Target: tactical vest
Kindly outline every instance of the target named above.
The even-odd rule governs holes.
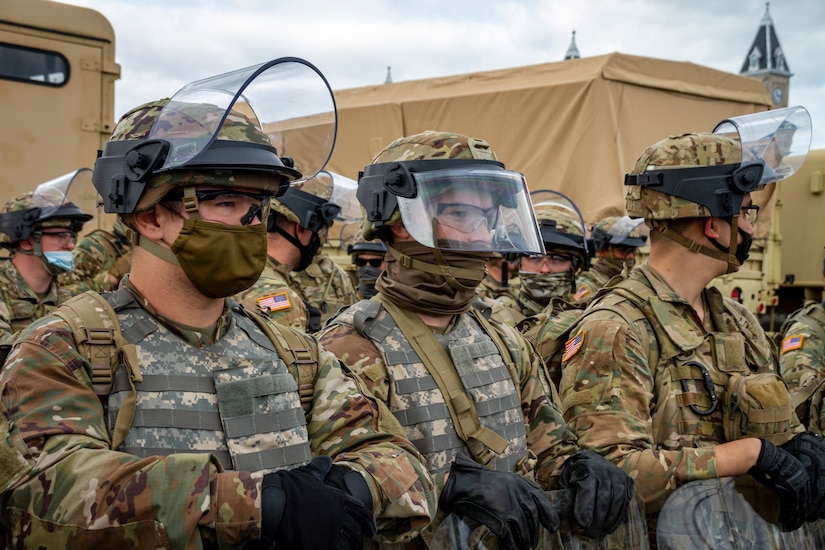
[[[117,426],[126,412],[126,430],[121,430],[123,441],[116,449],[140,457],[198,452],[214,454],[227,470],[272,471],[308,463],[311,457],[304,406],[305,377],[297,377],[289,370],[272,338],[239,306],[235,305],[229,330],[219,341],[202,348],[189,345],[141,308],[128,290],[122,289],[104,296],[115,312],[123,339],[135,347],[119,346],[115,355],[110,390],[106,397],[105,370],[112,348],[106,349],[104,328],[86,330],[100,347],[94,350],[95,341],[86,339],[94,367],[94,355],[100,355],[97,391],[105,405],[107,424],[114,441]],[[72,326],[76,341],[80,332],[77,319]],[[67,318],[66,311],[57,310],[61,317]],[[85,294],[74,299],[91,300]],[[309,358],[302,363],[318,365]],[[69,312],[78,311],[76,304]]]
[[[434,473],[446,470],[458,452],[468,452],[466,444],[456,431],[447,402],[436,381],[421,358],[410,345],[393,317],[378,302],[366,300],[353,305],[333,319],[332,324],[349,324],[375,345],[381,354],[391,381],[388,406],[405,430],[405,434],[425,457],[429,472]],[[445,335],[436,335],[438,341],[448,353],[465,391],[470,397],[482,426],[493,431],[508,443],[503,453],[494,455],[487,466],[492,469],[511,472],[517,471],[519,462],[527,457],[526,430],[519,392],[495,342],[485,331],[480,321],[470,314],[458,315],[455,326]]]
[[[651,415],[658,446],[671,450],[708,446],[743,437],[765,437],[779,445],[791,439],[792,407],[779,386],[785,385],[771,367],[776,363],[771,349],[760,348],[756,334],[742,334],[746,328],[742,314],[730,303],[717,296],[709,300],[714,327],[725,327],[725,313],[737,322],[738,331],[699,333],[652,290],[633,278],[611,285],[612,292],[601,295],[588,309],[611,309],[632,321],[645,349],[655,385],[652,391],[657,397]],[[753,406],[754,395],[763,392],[765,411]],[[655,335],[654,341],[649,341],[645,323]],[[717,289],[711,288],[705,292],[718,295]],[[576,400],[590,398],[581,394]]]

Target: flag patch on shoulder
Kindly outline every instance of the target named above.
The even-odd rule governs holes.
[[[282,292],[263,297],[258,299],[257,302],[259,309],[264,312],[272,312],[291,308],[291,304],[287,292]]]
[[[568,340],[565,344],[565,349],[564,354],[562,358],[562,362],[565,362],[577,353],[581,347],[584,341],[584,334],[583,330],[579,330],[579,332],[572,338]]]
[[[580,300],[583,297],[589,293],[589,289],[585,286],[581,286],[576,292],[573,296],[573,299],[576,301]]]
[[[799,349],[802,347],[804,340],[804,335],[793,335],[783,339],[781,345],[781,353],[783,354],[789,351]]]

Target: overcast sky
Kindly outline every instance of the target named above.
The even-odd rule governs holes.
[[[767,7],[763,0],[720,0],[693,2],[686,0],[497,0],[486,2],[463,0],[299,0],[62,0],[96,9],[110,21],[116,34],[116,61],[121,65],[122,77],[116,84],[115,117],[143,102],[171,95],[188,82],[284,56],[302,57],[319,67],[335,90],[383,83],[390,65],[394,82],[537,64],[562,60],[575,30],[577,45],[582,58],[615,52],[678,61],[686,61],[738,74]],[[769,10],[791,72],[789,104],[807,106],[813,121],[813,148],[825,147],[825,0],[772,0]],[[710,130],[703,128],[685,128],[689,131]]]

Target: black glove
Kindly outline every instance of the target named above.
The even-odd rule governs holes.
[[[377,531],[373,512],[344,491],[323,482],[332,467],[332,460],[327,456],[318,456],[308,465],[293,469],[266,474],[263,479],[261,500],[262,512],[262,536],[269,547],[312,549],[363,549],[363,537],[372,538]]]
[[[810,482],[805,467],[792,454],[764,439],[760,438],[762,445],[757,462],[748,472],[755,479],[776,493],[779,498],[780,506],[779,521],[786,530],[791,531],[795,530],[804,524],[810,499]]]
[[[575,489],[575,499],[573,509],[573,517],[588,537],[597,537],[614,532],[625,517],[627,507],[634,494],[634,482],[627,474],[612,463],[599,455],[590,451],[583,450],[576,453],[566,460],[563,467],[560,483],[562,487]]]
[[[483,467],[465,455],[459,454],[454,460],[446,483],[440,495],[439,506],[446,512],[453,512],[481,523],[491,530],[498,538],[499,547],[503,549],[520,550],[538,545],[541,524],[551,532],[557,531],[560,523],[559,517],[546,495],[537,485],[514,473],[493,471]]]
[[[811,492],[811,500],[807,516],[807,521],[812,521],[821,518],[825,518],[825,440],[820,434],[813,432],[804,432],[797,435],[790,441],[782,446],[784,450],[792,454],[804,467],[809,477]]]

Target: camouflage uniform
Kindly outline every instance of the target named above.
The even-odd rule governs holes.
[[[24,328],[37,319],[51,312],[71,296],[69,292],[59,286],[54,279],[48,291],[44,296],[40,296],[32,290],[24,280],[10,259],[0,261],[0,337],[6,336]]]
[[[60,285],[74,295],[90,290],[94,290],[100,292],[114,290],[122,277],[128,270],[131,257],[131,246],[125,234],[126,230],[121,221],[117,220],[112,231],[97,229],[88,234],[76,244],[73,251],[74,265],[71,271],[59,276]],[[113,277],[118,282],[112,282]]]
[[[576,275],[576,285],[577,289],[571,298],[574,301],[586,303],[593,299],[596,293],[608,283],[612,277],[620,274],[622,270],[616,265],[609,262],[604,262],[597,258],[594,260],[590,269]]]
[[[287,267],[268,256],[265,268],[260,277],[250,288],[235,295],[234,299],[240,303],[249,311],[265,312],[270,319],[282,325],[306,331],[308,324],[308,315],[307,308],[300,295],[289,283],[289,271]]]
[[[89,361],[79,354],[68,326],[57,317],[45,317],[21,334],[0,377],[0,387],[14,444],[26,453],[24,473],[3,486],[4,527],[9,545],[93,548],[103,539],[107,546],[192,548],[234,546],[261,536],[260,473],[274,469],[265,465],[251,471],[233,471],[232,464],[256,453],[277,464],[308,462],[311,456],[325,454],[361,473],[369,483],[381,536],[404,541],[428,523],[436,500],[414,446],[386,429],[399,428],[385,408],[362,393],[355,379],[310,336],[302,336],[320,358],[310,412],[245,439],[234,449],[220,423],[208,422],[208,418],[219,419],[214,386],[244,391],[238,383],[250,384],[250,373],[259,381],[255,396],[268,396],[243,414],[235,401],[235,414],[272,415],[272,408],[301,411],[295,382],[267,338],[238,306],[229,301],[213,335],[170,324],[138,303],[146,303],[132,287],[112,294],[124,332],[134,338],[145,387],[137,383],[137,407],[133,426],[124,444],[129,454],[111,449],[111,426],[92,387]],[[115,387],[109,398],[110,416],[121,400],[116,374]],[[164,409],[170,420],[169,428],[150,428]],[[281,459],[285,443],[302,452]],[[169,480],[175,479],[175,505],[170,506]],[[187,404],[188,417],[177,407],[169,408],[176,400]],[[231,413],[220,406],[224,423]],[[185,441],[200,441],[190,449]],[[189,452],[177,450],[183,444]],[[218,460],[232,454],[232,460]]]
[[[613,290],[591,303],[567,342],[560,388],[564,417],[577,435],[581,446],[593,449],[618,465],[633,477],[649,514],[658,512],[666,498],[679,486],[690,481],[717,477],[714,446],[729,440],[722,429],[726,407],[719,405],[712,414],[701,416],[690,408],[706,411],[713,407],[708,390],[703,386],[701,370],[685,362],[696,361],[708,371],[720,403],[726,403],[726,388],[733,374],[745,375],[776,372],[776,361],[772,346],[753,315],[742,305],[725,298],[713,287],[703,291],[712,327],[702,324],[690,304],[673,291],[657,272],[645,264],[631,272],[628,285],[623,282],[611,288],[632,288],[629,293]],[[794,414],[785,421],[766,428],[766,435],[786,440],[804,429]],[[652,322],[627,295],[636,295],[656,320]],[[778,393],[776,400],[790,400],[789,396]]]
[[[822,403],[823,391],[823,381],[825,381],[825,303],[812,302],[807,304],[784,323],[780,331],[780,372],[788,384],[800,421],[812,431],[822,433],[825,426],[825,408]]]
[[[519,283],[518,279],[510,280],[508,286],[502,286],[500,282],[491,277],[488,273],[476,289],[476,297],[480,299],[498,299],[503,296],[506,296],[515,299]]]
[[[290,273],[290,283],[292,287],[307,303],[320,311],[322,324],[331,317],[342,307],[348,306],[357,300],[351,277],[327,253],[319,252],[308,267],[304,270]]]

